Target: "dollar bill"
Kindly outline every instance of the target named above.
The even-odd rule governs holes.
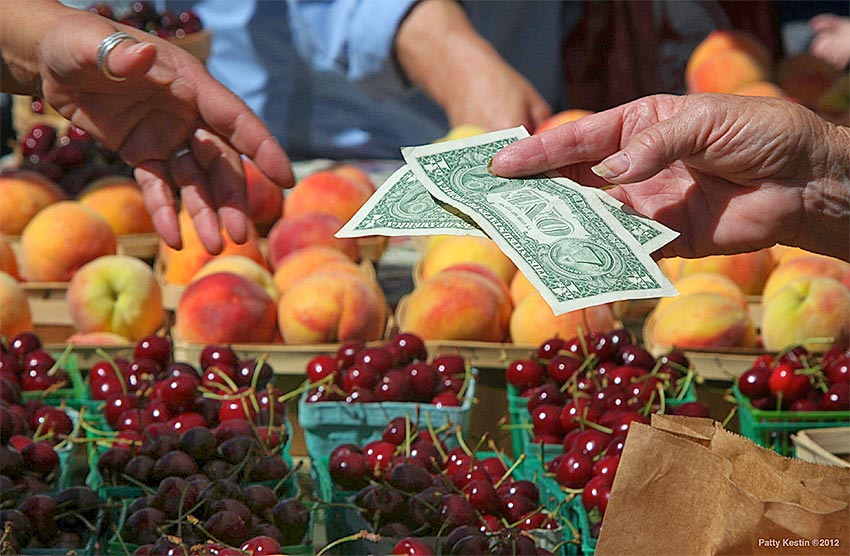
[[[603,190],[594,188],[585,188],[589,191],[596,193],[609,213],[620,222],[623,226],[641,245],[644,252],[651,254],[669,243],[679,235],[679,233],[643,215],[639,214],[635,210],[614,198]]]
[[[556,314],[617,300],[670,296],[678,293],[639,242],[623,225],[597,193],[564,178],[537,177],[524,179],[506,179],[489,174],[488,163],[494,154],[508,144],[528,135],[521,127],[454,141],[402,149],[402,153],[414,176],[434,198],[470,217],[513,261],[543,296]]]

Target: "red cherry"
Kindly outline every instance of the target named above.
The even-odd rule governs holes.
[[[471,505],[479,512],[483,514],[495,514],[500,512],[502,505],[501,501],[492,483],[487,479],[472,479],[465,484],[462,488],[462,492],[468,499]]]
[[[785,363],[779,363],[772,371],[769,380],[769,385],[771,393],[776,397],[781,397],[784,403],[790,404],[797,400],[805,397],[811,386],[808,375],[797,373],[798,369],[793,364]]]
[[[258,389],[265,387],[273,377],[274,372],[271,366],[265,360],[261,364],[257,359],[251,358],[240,361],[235,370],[235,374],[234,381],[237,386],[244,387],[253,386]]]
[[[360,341],[353,341],[344,344],[339,348],[336,354],[336,359],[337,365],[340,370],[344,370],[351,366],[355,362],[357,354],[365,347],[364,343]],[[315,382],[313,379],[311,382]]]
[[[238,391],[233,396],[229,396],[228,399],[222,400],[219,412],[219,422],[221,423],[234,419],[240,419],[253,421],[256,416],[257,410],[254,405],[254,400],[250,399],[253,394],[243,394],[249,390],[243,388]]]
[[[233,394],[233,387],[227,382],[235,382],[236,373],[233,367],[227,366],[213,365],[204,369],[201,381],[201,387],[228,394]]]
[[[375,388],[375,392],[378,398],[383,401],[409,401],[412,397],[412,388],[408,382],[406,372],[399,370],[391,370],[385,374]]]
[[[396,555],[413,556],[433,556],[435,553],[433,548],[427,542],[420,538],[406,537],[398,541],[393,548],[392,554]]]
[[[466,361],[461,355],[441,355],[433,359],[432,365],[440,375],[463,375],[466,371]]]
[[[564,340],[560,338],[556,337],[545,341],[538,347],[537,354],[538,358],[544,360],[551,360],[564,346]]]
[[[647,374],[647,370],[643,368],[629,365],[623,365],[611,370],[607,375],[611,384],[624,387],[629,385],[637,379]]]
[[[582,421],[596,422],[603,412],[587,398],[577,398],[567,402],[563,407],[559,415],[559,419],[562,431],[566,432],[583,427]]]
[[[583,488],[592,476],[593,470],[593,460],[580,452],[574,450],[565,454],[558,467],[556,474],[556,480],[563,486],[574,489]]]
[[[329,355],[317,355],[310,359],[306,367],[306,372],[308,380],[312,383],[318,382],[325,378],[338,372],[338,366],[337,359]]]
[[[558,384],[564,384],[576,373],[584,361],[573,354],[560,354],[553,357],[550,361],[547,367],[547,376]]]
[[[33,431],[40,429],[40,435],[44,435],[52,431],[55,435],[69,435],[73,429],[73,423],[66,413],[60,409],[48,406],[45,406],[35,412],[31,425]]]
[[[655,359],[646,349],[640,346],[632,344],[624,347],[619,353],[618,358],[623,365],[641,367],[647,370],[652,370],[655,365]]]
[[[561,407],[556,405],[548,404],[544,404],[535,408],[531,413],[533,429],[535,435],[550,435],[559,439],[563,437],[564,432],[561,426],[559,418],[561,411]]]
[[[836,357],[827,364],[824,370],[825,377],[829,384],[850,383],[850,355],[846,354]]]
[[[42,344],[40,339],[34,332],[20,332],[14,336],[9,344],[9,351],[21,359],[30,352],[41,348]]]
[[[611,435],[596,429],[586,429],[575,435],[573,442],[573,451],[581,452],[591,458],[593,458],[600,454],[607,446],[611,439]]]
[[[159,397],[171,414],[179,414],[193,407],[199,384],[197,380],[188,375],[180,375],[160,382],[163,386]]]
[[[393,365],[393,358],[389,351],[381,347],[368,347],[359,351],[355,357],[354,365],[362,365],[370,368],[379,374],[382,374],[390,370]]]
[[[566,400],[565,395],[556,384],[548,382],[541,385],[526,392],[530,394],[528,398],[527,405],[528,410],[531,411],[543,404],[563,405]]]
[[[243,552],[247,552],[253,556],[258,556],[266,554],[279,554],[282,550],[280,545],[276,540],[269,536],[261,535],[252,538],[243,543],[240,548]]]
[[[494,483],[500,479],[507,472],[507,468],[500,458],[492,456],[479,461],[479,466],[486,472],[492,482]]]
[[[365,463],[372,473],[376,475],[380,474],[388,470],[396,450],[398,446],[382,440],[369,442],[363,449],[365,457]]]
[[[620,462],[620,455],[607,455],[599,459],[594,465],[593,472],[594,476],[607,478],[606,479],[609,483],[613,483],[613,480]],[[614,439],[609,439],[609,443]]]
[[[170,419],[168,423],[173,429],[181,433],[196,427],[203,427],[207,426],[207,422],[201,414],[193,412],[186,412],[178,415]]]
[[[372,367],[364,365],[355,364],[342,375],[342,386],[345,391],[350,392],[356,387],[367,389],[371,389],[377,384],[381,377],[379,373]]]
[[[541,385],[545,377],[545,372],[540,363],[534,360],[526,359],[519,359],[511,362],[506,370],[506,380],[513,386],[522,391]]]
[[[412,388],[415,399],[422,401],[428,401],[434,396],[440,383],[440,376],[430,363],[420,362],[410,364],[405,369],[407,376]]]
[[[826,411],[846,411],[850,410],[850,383],[844,382],[834,384],[824,393],[820,400],[819,409]]]
[[[755,398],[769,397],[771,393],[769,381],[772,371],[769,367],[758,366],[754,366],[740,375],[737,382],[740,393],[750,399]]]
[[[103,409],[104,415],[108,425],[114,430],[118,429],[119,418],[127,409],[135,409],[138,405],[138,397],[133,394],[127,394],[119,392],[113,394],[107,399]]]
[[[433,397],[430,403],[438,407],[459,407],[463,404],[455,391],[444,391]]]
[[[201,369],[205,370],[214,365],[225,367],[234,368],[238,365],[239,359],[237,355],[230,347],[218,345],[207,345],[202,351],[200,358]]]
[[[133,356],[135,359],[144,358],[155,361],[161,369],[165,368],[171,360],[173,347],[170,339],[164,336],[156,335],[149,335],[138,341],[134,347]]]
[[[510,523],[518,522],[531,512],[538,509],[538,500],[531,500],[520,494],[512,494],[502,498],[504,509],[504,513]]]
[[[425,344],[422,338],[417,335],[410,333],[399,333],[392,339],[391,344],[399,348],[400,353],[402,357],[400,363],[405,364],[416,361],[425,361],[427,358],[427,352]]]
[[[404,443],[407,439],[415,430],[415,423],[409,421],[404,417],[397,417],[392,419],[382,433],[382,440],[398,446]]]
[[[373,390],[359,387],[355,387],[344,399],[345,403],[375,403],[381,401]],[[324,400],[328,402],[332,400]]]

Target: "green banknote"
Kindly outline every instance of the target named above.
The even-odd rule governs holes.
[[[506,179],[490,175],[487,165],[494,154],[508,144],[528,135],[524,128],[515,128],[455,141],[402,149],[402,153],[414,176],[437,201],[454,208],[473,220],[513,261],[545,298],[556,314],[616,300],[670,296],[678,293],[630,230],[613,213],[614,205],[604,202],[596,190],[584,187],[564,178],[539,177],[524,179]]]

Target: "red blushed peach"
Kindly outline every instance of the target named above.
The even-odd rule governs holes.
[[[465,340],[499,342],[506,340],[511,311],[511,303],[502,290],[494,285],[492,280],[476,272],[454,270],[439,273],[417,285],[404,301],[399,313],[399,324],[401,331],[414,333],[427,340]]]
[[[376,189],[374,183],[370,177],[369,174],[359,167],[352,164],[342,163],[331,168],[332,171],[362,186],[364,190],[374,194]]]
[[[20,276],[16,256],[9,242],[4,237],[0,236],[0,271],[5,272],[17,280],[19,280]]]
[[[693,93],[704,92],[710,92],[732,94],[748,83],[759,81],[765,81],[769,79],[769,70],[745,52],[733,50],[726,50],[717,53],[699,65],[695,67],[688,81],[688,90]]]
[[[535,130],[534,133],[537,134],[549,129],[559,126],[565,123],[571,122],[594,113],[591,111],[580,109],[568,109],[557,113],[544,120]]]
[[[833,278],[823,277],[800,276],[790,281],[764,300],[761,327],[762,336],[765,348],[771,350],[781,350],[793,345],[802,344],[812,351],[826,351],[833,343],[847,347],[850,337],[850,290]]]
[[[802,277],[828,277],[837,280],[845,285],[845,287],[850,288],[850,263],[834,258],[812,253],[808,255],[792,258],[778,265],[769,276],[765,284],[762,295],[765,301],[794,279]]]
[[[174,250],[161,241],[159,255],[165,265],[164,278],[172,284],[183,285],[188,284],[197,271],[216,256],[206,251],[194,227],[191,217],[186,210],[181,210],[179,214],[179,221],[183,246],[181,250]],[[222,230],[223,251],[217,256],[240,255],[248,258],[268,269],[268,263],[260,248],[256,230],[250,226],[249,233],[249,239],[243,244],[236,244],[230,237],[226,230]]]
[[[493,285],[501,291],[505,299],[511,299],[511,295],[510,288],[496,272],[490,268],[478,263],[459,263],[446,268],[441,272],[462,271],[466,271],[478,274],[490,280]]]
[[[250,219],[259,230],[266,231],[282,215],[284,199],[282,190],[260,171],[254,162],[244,157],[242,161],[246,179],[248,210]]]
[[[693,348],[755,347],[756,337],[754,326],[745,308],[725,295],[714,292],[697,292],[676,297],[660,311],[655,311],[651,317],[650,332],[656,346]]]
[[[291,286],[282,296],[278,304],[278,320],[280,333],[285,344],[311,344],[354,341],[367,341],[380,339],[384,334],[388,313],[386,301],[378,289],[366,279],[346,272],[320,272],[309,276]]]
[[[107,221],[115,234],[119,235],[141,233],[152,233],[154,229],[151,218],[145,207],[141,188],[135,180],[118,176],[109,176],[95,181],[84,190],[79,197],[79,201],[99,214]]]
[[[181,296],[175,314],[175,330],[178,338],[191,342],[205,344],[254,343],[267,343],[272,341],[276,334],[276,308],[274,302],[259,284],[245,277],[227,271],[208,275],[188,285]]]
[[[49,205],[65,199],[65,194],[55,183],[40,174],[30,171],[20,170],[0,175],[0,233],[7,235],[20,235],[27,224],[39,211]]]
[[[499,275],[505,284],[509,285],[517,269],[513,263],[491,239],[469,236],[451,236],[437,242],[430,246],[423,258],[421,264],[422,278],[426,280],[434,276],[446,268],[461,263],[477,263],[489,268]]]
[[[115,255],[100,257],[82,266],[71,279],[66,294],[66,301],[75,329],[80,332],[111,332],[136,341],[155,332],[163,322],[163,311],[162,292],[151,267],[139,259],[131,256]]]
[[[238,255],[226,255],[224,256],[217,256],[205,264],[192,278],[193,282],[205,276],[220,272],[232,272],[246,277],[259,284],[276,303],[280,293],[274,283],[272,275],[270,271],[255,261],[246,257]]]
[[[365,202],[370,197],[371,192],[361,185],[337,172],[327,170],[313,173],[299,181],[289,192],[286,198],[283,215],[287,218],[316,212],[327,213],[335,216],[343,222],[347,222]]]
[[[512,341],[517,344],[538,346],[551,337],[572,338],[579,335],[579,328],[584,334],[591,331],[603,333],[612,330],[615,325],[615,319],[611,308],[608,304],[604,304],[562,314],[556,316],[551,308],[536,290],[526,295],[513,311],[510,321],[510,332]]]
[[[764,68],[770,68],[772,64],[771,55],[767,49],[758,39],[744,32],[723,30],[712,31],[694,50],[689,57],[685,72],[686,81],[689,85],[695,79],[694,74],[703,63],[726,51],[734,51],[743,53],[752,58],[756,64]]]
[[[355,261],[359,259],[359,247],[355,238],[337,238],[333,235],[343,226],[344,222],[330,214],[317,212],[287,217],[278,220],[269,232],[267,246],[269,257],[273,268],[277,269],[280,261],[290,254],[305,247],[319,245],[333,248],[345,254],[350,260]]]
[[[33,324],[27,295],[16,279],[8,274],[0,271],[0,334],[9,338],[21,332],[33,330]]]
[[[62,201],[48,206],[39,212],[24,229],[21,236],[21,274],[28,281],[67,282],[81,266],[99,257],[116,254],[117,244],[116,237],[106,220],[91,209],[75,201]]]
[[[761,293],[764,286],[775,265],[770,248],[756,251],[731,255],[717,255],[694,259],[679,259],[678,272],[676,278],[670,277],[674,282],[691,274],[706,272],[718,273],[726,276],[736,283],[741,288],[745,295],[757,295]]]
[[[534,287],[521,271],[517,271],[514,276],[510,284],[510,296],[515,307],[529,294],[536,291]]]
[[[296,283],[329,264],[345,264],[357,268],[348,256],[340,250],[322,245],[314,245],[300,248],[290,253],[278,261],[273,277],[274,282],[279,291],[283,293]]]
[[[705,272],[691,274],[680,279],[674,282],[675,287],[679,292],[679,296],[683,296],[691,293],[704,292],[712,292],[724,295],[735,301],[743,308],[747,309],[747,300],[745,295],[739,286],[729,278],[721,274],[713,272]],[[665,307],[675,301],[678,297],[666,297],[660,299],[656,306],[656,311],[661,311]]]
[[[77,332],[66,338],[65,343],[72,345],[93,346],[109,346],[133,344],[130,339],[111,332]]]

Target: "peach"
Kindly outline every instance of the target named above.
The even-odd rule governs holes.
[[[286,198],[283,213],[284,217],[292,217],[315,212],[327,213],[335,216],[343,222],[347,222],[365,202],[370,196],[372,192],[360,184],[346,177],[340,173],[328,170],[312,173],[298,182],[295,187],[290,190]]]
[[[736,301],[723,294],[712,292],[697,292],[683,295],[673,299],[669,304],[652,314],[649,333],[658,347],[705,348],[753,347],[757,344],[754,326],[746,310]]]
[[[32,317],[27,294],[16,279],[7,273],[0,271],[0,335],[11,337],[21,332],[33,330]]]
[[[75,201],[61,201],[50,205],[36,214],[22,232],[20,245],[21,255],[21,274],[27,281],[67,282],[81,266],[101,256],[116,254],[117,244],[116,237],[106,220],[91,209]]]
[[[512,305],[501,288],[495,286],[491,280],[478,273],[465,270],[449,270],[440,273],[418,284],[405,300],[399,315],[399,326],[402,331],[417,334],[427,340],[463,340],[501,342],[506,340]]]
[[[749,83],[769,80],[769,69],[747,53],[735,50],[725,50],[716,53],[694,68],[687,81],[688,91],[693,93],[706,92],[724,93],[728,94],[733,93]]]
[[[81,194],[78,198],[81,203],[101,215],[109,224],[113,231],[117,235],[144,233],[153,233],[154,229],[151,218],[145,207],[142,191],[138,183],[134,180],[120,176],[108,176],[91,183]]]
[[[71,279],[66,294],[66,302],[75,329],[80,332],[111,332],[135,341],[155,332],[162,324],[164,315],[161,289],[151,267],[139,259],[129,256],[114,255],[100,257],[80,267]]]
[[[520,271],[517,271],[514,276],[510,284],[510,297],[515,307],[528,295],[536,291],[534,287],[524,274]]]
[[[230,272],[220,272],[208,275],[188,285],[181,296],[175,312],[175,334],[182,340],[202,344],[269,343],[276,337],[276,304],[262,287],[249,278]]]
[[[195,229],[188,211],[182,209],[179,214],[179,223],[183,245],[181,250],[175,250],[161,241],[159,255],[165,265],[164,278],[172,284],[187,285],[195,273],[215,256],[206,251]],[[252,227],[249,231],[249,239],[243,244],[236,244],[230,237],[226,230],[222,229],[223,251],[217,256],[240,255],[250,258],[267,269],[268,265],[265,256],[260,249],[256,230]]]
[[[739,286],[729,278],[721,274],[712,272],[704,272],[691,274],[682,278],[674,283],[675,287],[679,292],[679,296],[683,296],[691,293],[704,292],[712,292],[727,296],[745,309],[747,308],[747,300],[745,295]],[[659,312],[665,307],[673,302],[678,297],[666,297],[660,299],[655,307]]]
[[[255,261],[244,256],[238,255],[227,255],[215,257],[205,264],[192,278],[190,283],[196,281],[205,276],[219,272],[232,272],[246,277],[259,284],[276,303],[280,294],[273,280],[272,274],[264,267]]]
[[[702,64],[723,52],[734,51],[743,53],[750,57],[759,65],[765,68],[770,68],[772,62],[770,53],[764,45],[752,35],[739,31],[717,30],[712,32],[701,42],[697,46],[691,54],[688,60],[685,72],[686,83],[690,86],[691,82],[695,79],[694,74]]]
[[[366,278],[343,272],[319,272],[296,283],[284,292],[278,304],[278,318],[280,334],[286,344],[312,344],[337,342],[378,340],[383,336],[387,322],[388,310],[385,298]]]
[[[359,259],[359,247],[355,238],[338,238],[334,235],[345,223],[334,215],[320,212],[315,212],[294,216],[284,217],[276,222],[269,232],[267,246],[270,263],[275,270],[283,258],[297,250],[311,245],[321,245],[336,249],[345,254],[350,260],[355,261]]]
[[[533,291],[524,297],[514,310],[510,320],[510,332],[512,341],[516,344],[537,346],[555,336],[566,339],[576,337],[579,333],[579,329],[585,333],[591,331],[605,333],[615,328],[615,319],[610,305],[603,304],[561,314],[556,316],[551,308],[539,292]]]
[[[77,332],[66,338],[65,343],[73,345],[100,346],[108,346],[132,344],[133,343],[130,339],[115,333],[109,332]]]
[[[784,58],[778,62],[776,70],[776,82],[788,95],[802,104],[810,108],[815,108],[818,101],[841,75],[841,73],[821,59],[807,52],[804,52]]]
[[[774,260],[777,266],[778,266],[785,262],[794,258],[809,256],[814,255],[814,253],[801,248],[777,244],[770,248]]]
[[[0,234],[0,271],[5,272],[16,279],[20,279],[20,277],[16,255],[10,243]]]
[[[827,277],[800,276],[788,282],[764,301],[764,310],[761,325],[761,332],[765,348],[772,350],[780,350],[793,345],[801,343],[813,351],[825,351],[834,343],[846,346],[850,337],[850,290],[835,279]]]
[[[517,270],[513,263],[491,239],[472,236],[451,236],[434,244],[423,257],[421,263],[421,278],[426,280],[434,276],[441,271],[456,264],[470,262],[480,264],[494,271],[502,279],[505,284],[509,284]]]
[[[312,245],[295,250],[279,260],[272,279],[281,294],[294,284],[315,272],[316,270],[332,263],[350,264],[352,267],[356,267],[349,257],[340,250],[322,245]]]
[[[713,272],[722,274],[733,280],[742,290],[745,295],[758,295],[762,290],[767,279],[774,267],[773,256],[768,248],[756,251],[731,255],[717,255],[695,259],[681,259],[677,277],[671,279],[676,280],[692,274],[704,272]]]
[[[0,175],[0,233],[7,235],[20,235],[27,224],[39,211],[49,205],[65,199],[65,194],[55,183],[40,174],[31,171],[20,170]]]
[[[791,281],[801,276],[818,277],[830,277],[842,283],[850,289],[850,263],[831,257],[812,253],[808,255],[792,258],[778,265],[770,275],[765,284],[762,295],[764,300],[768,299]]]
[[[732,93],[734,94],[748,96],[779,98],[787,98],[785,91],[775,84],[768,81],[754,81],[744,85]]]
[[[376,189],[374,183],[368,173],[361,168],[355,165],[346,163],[341,163],[332,167],[330,170],[362,186],[364,190],[374,193]]]
[[[490,280],[492,284],[500,290],[506,299],[511,299],[510,288],[496,272],[485,266],[477,263],[468,262],[464,263],[459,263],[446,268],[441,272],[456,271],[469,271],[480,275]]]
[[[541,132],[561,125],[570,122],[575,121],[594,112],[581,109],[567,109],[553,115],[544,120],[534,131],[535,135]]]
[[[282,215],[284,199],[282,190],[261,171],[251,159],[243,158],[242,163],[246,181],[248,212],[250,219],[259,230],[267,231],[270,226]]]

